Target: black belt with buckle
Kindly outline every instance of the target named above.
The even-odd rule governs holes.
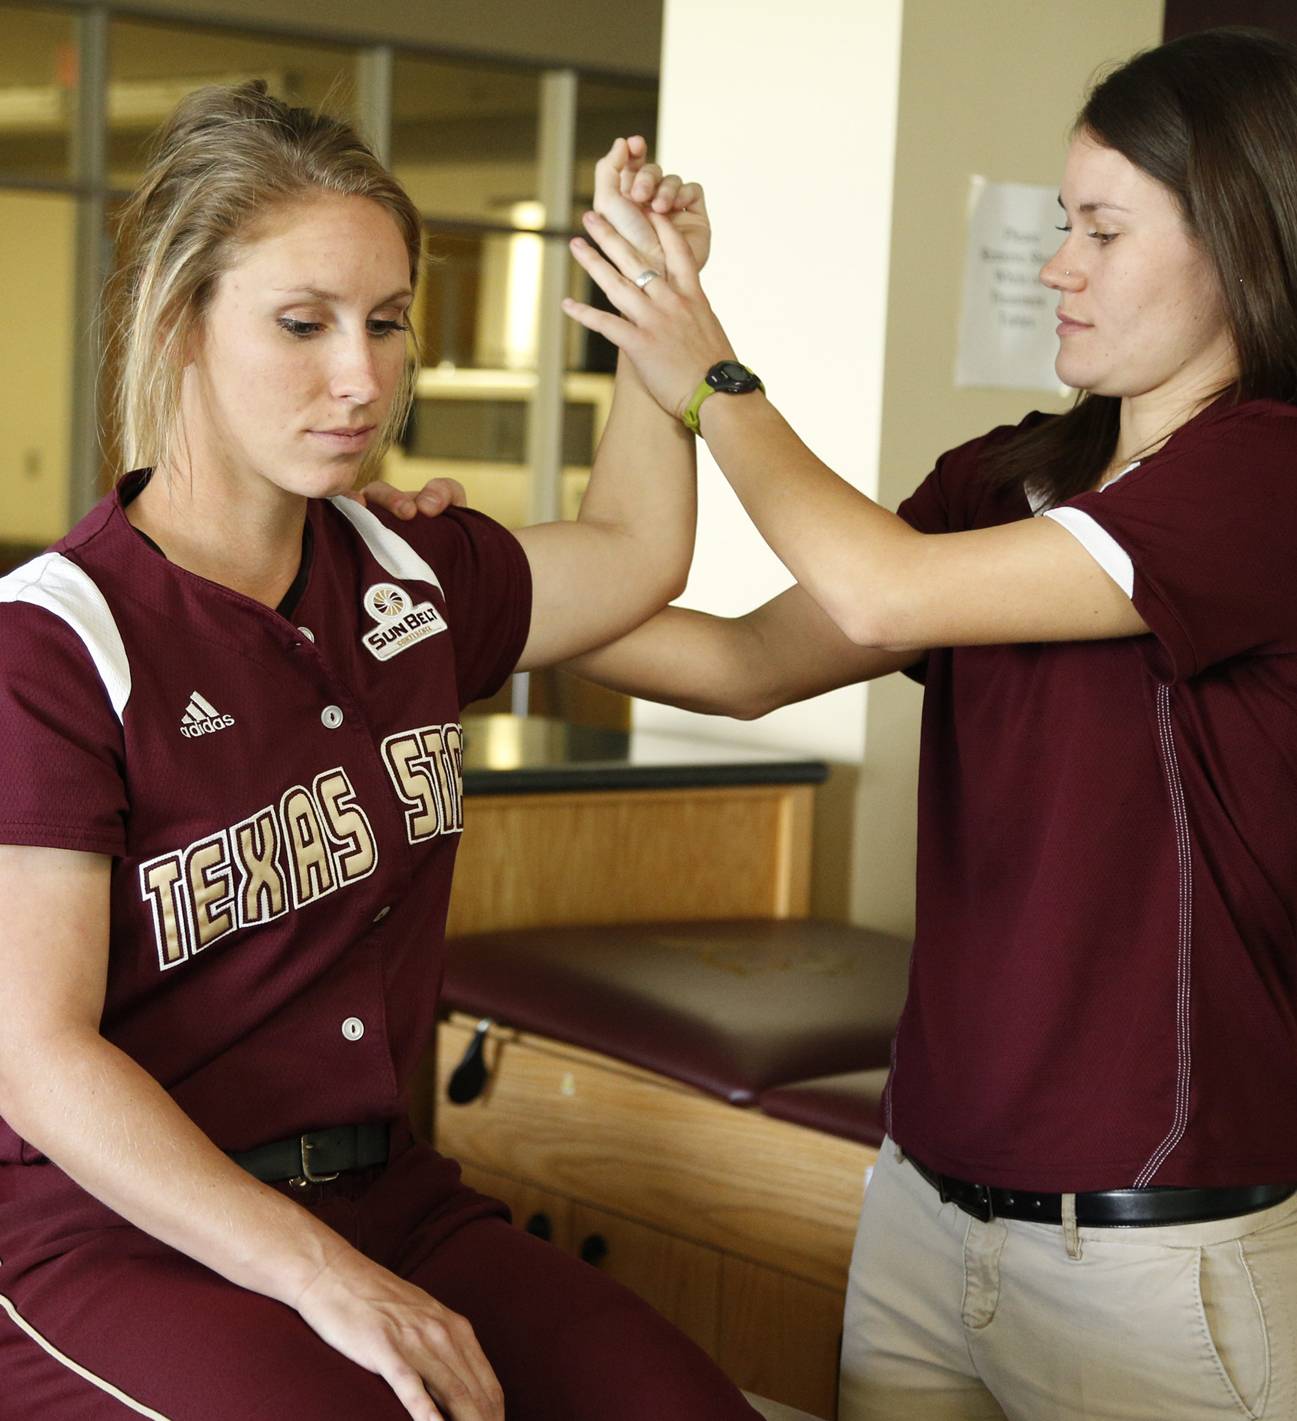
[[[299,1185],[328,1182],[345,1172],[360,1170],[386,1163],[389,1155],[389,1127],[387,1123],[342,1126],[316,1131],[259,1146],[247,1151],[229,1153],[231,1159],[263,1182],[274,1183],[286,1180]]]
[[[1297,1192],[1297,1185],[1287,1184],[1216,1188],[1159,1186],[1076,1193],[1076,1220],[1078,1225],[1094,1227],[1144,1227],[1205,1222],[1250,1213],[1273,1206]],[[926,1181],[938,1191],[942,1202],[954,1202],[961,1210],[984,1222],[997,1217],[1053,1224],[1062,1224],[1062,1195],[974,1184],[933,1171],[906,1153],[905,1158]]]

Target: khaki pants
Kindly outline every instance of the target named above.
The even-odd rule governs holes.
[[[885,1141],[867,1196],[853,1259],[847,1306],[839,1421],[1090,1421],[1203,1421],[1207,1418],[1264,1418],[1268,1421],[1297,1421],[1297,1195],[1265,1211],[1208,1223],[1156,1228],[1075,1228],[1069,1241],[1064,1227],[1006,1220],[978,1221],[947,1202]]]

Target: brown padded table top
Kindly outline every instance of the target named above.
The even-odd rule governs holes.
[[[754,1104],[762,1091],[791,1082],[885,1066],[906,990],[909,943],[863,928],[821,920],[759,920],[512,930],[450,940],[442,1002],[455,1009],[592,1050],[700,1088],[735,1104]]]
[[[759,1104],[763,1113],[826,1133],[837,1135],[876,1147],[881,1145],[885,1135],[882,1100],[888,1069],[869,1070],[818,1078],[778,1087],[761,1093]]]

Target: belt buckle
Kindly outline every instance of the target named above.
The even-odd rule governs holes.
[[[994,1211],[990,1187],[982,1184],[971,1185],[972,1197],[967,1201],[958,1201],[961,1207],[973,1217],[984,1223],[992,1221],[994,1217]]]
[[[954,1202],[959,1209],[982,1222],[990,1222],[994,1217],[994,1210],[989,1186],[978,1184],[968,1184],[937,1173],[931,1181],[936,1185],[941,1203]],[[958,1184],[958,1189],[951,1189],[950,1184]]]
[[[300,1179],[305,1183],[324,1183],[336,1180],[339,1176],[339,1172],[324,1174],[317,1174],[312,1171],[309,1160],[310,1153],[315,1147],[309,1136],[305,1134],[299,1137],[299,1149],[302,1172]]]

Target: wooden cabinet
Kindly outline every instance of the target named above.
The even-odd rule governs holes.
[[[735,1107],[652,1073],[534,1035],[493,1027],[487,1042],[488,1084],[480,1097],[468,1106],[441,1105],[437,1121],[437,1144],[464,1164],[467,1181],[509,1203],[520,1226],[544,1213],[554,1245],[581,1254],[641,1295],[708,1351],[740,1386],[824,1417],[832,1417],[846,1275],[871,1149]],[[474,1021],[454,1016],[441,1027],[438,1099],[444,1102],[444,1081],[470,1040]]]
[[[458,857],[448,925],[450,936],[520,927],[653,921],[805,916],[809,903],[812,788],[801,784],[619,790],[470,797],[466,811],[467,830]]]
[[[477,1022],[454,1016],[441,1027],[436,1058],[418,1081],[412,1108],[416,1129],[462,1163],[468,1183],[509,1203],[518,1226],[547,1230],[552,1244],[589,1260],[642,1296],[708,1351],[741,1386],[823,1417],[832,1417],[846,1273],[870,1150],[726,1104],[661,1076],[545,1038],[495,1027],[487,1040],[488,1085],[478,1100],[463,1108],[445,1103],[445,1081],[465,1050]],[[808,913],[813,785],[824,777],[824,765],[701,743],[677,760],[675,746],[626,736],[626,759],[579,765],[517,749],[547,736],[545,726],[490,716],[468,726],[466,826],[448,920],[451,935],[545,926],[804,916]]]

